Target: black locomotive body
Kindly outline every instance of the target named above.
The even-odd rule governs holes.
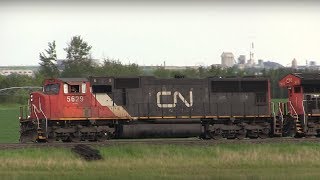
[[[116,138],[177,137],[226,138],[264,138],[272,135],[274,131],[274,114],[271,109],[269,80],[265,78],[249,77],[237,78],[231,77],[227,78],[213,77],[198,79],[183,78],[163,79],[146,76],[140,77],[90,77],[86,79],[72,78],[47,80],[44,85],[44,91],[32,93],[30,99],[30,117],[21,119],[21,137],[22,141],[37,140],[60,140],[64,141],[93,140]]]
[[[270,91],[268,79],[251,77],[243,78],[223,78],[215,77],[200,79],[179,78],[169,79],[160,79],[153,77],[137,77],[135,78],[114,78],[114,85],[109,93],[115,104],[123,106],[134,120],[129,122],[121,121],[117,131],[118,137],[128,138],[151,137],[179,137],[200,136],[204,138],[230,138],[257,137],[265,137],[270,135],[272,129],[271,126],[272,121],[270,107]],[[103,81],[102,76],[99,81]]]

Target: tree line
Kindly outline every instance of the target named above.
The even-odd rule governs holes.
[[[63,50],[66,52],[66,57],[62,64],[57,65],[57,54],[55,41],[49,42],[47,49],[39,53],[39,71],[35,73],[34,77],[14,74],[7,76],[0,76],[0,89],[8,87],[19,86],[41,86],[42,82],[47,78],[70,77],[108,76],[135,76],[152,75],[161,78],[169,78],[180,77],[193,78],[218,77],[230,77],[257,76],[257,70],[247,69],[241,70],[235,67],[227,68],[222,68],[214,65],[207,67],[189,68],[181,70],[169,70],[162,66],[158,67],[150,72],[145,71],[136,64],[122,64],[120,60],[110,59],[103,59],[102,64],[96,62],[92,57],[92,46],[87,43],[81,36],[74,36]],[[264,69],[259,72],[258,76],[266,77],[270,79],[271,85],[272,98],[285,98],[287,95],[287,90],[279,88],[278,83],[279,80],[286,75],[293,72],[297,72],[296,70],[288,68],[282,68],[280,69]],[[28,93],[21,90],[14,94],[19,97],[18,99],[2,96],[0,96],[0,102],[19,102],[23,101],[28,97]],[[316,70],[299,70],[299,72],[319,72]]]

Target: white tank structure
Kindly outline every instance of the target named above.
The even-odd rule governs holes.
[[[233,53],[229,52],[223,52],[221,56],[221,65],[224,67],[233,67],[235,63],[235,59]]]

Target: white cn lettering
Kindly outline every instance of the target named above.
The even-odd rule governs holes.
[[[181,100],[187,107],[191,107],[193,104],[193,98],[192,91],[189,91],[190,100],[189,102],[184,98],[180,92],[176,91],[174,92],[173,97],[173,104],[162,104],[161,101],[161,96],[171,96],[171,91],[161,91],[157,93],[157,106],[161,108],[171,108],[176,107],[177,102],[177,98],[178,96]]]

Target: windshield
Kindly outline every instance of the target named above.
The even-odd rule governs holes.
[[[44,87],[44,93],[49,94],[58,94],[59,92],[59,88],[60,88],[59,84],[49,84],[45,86]]]

